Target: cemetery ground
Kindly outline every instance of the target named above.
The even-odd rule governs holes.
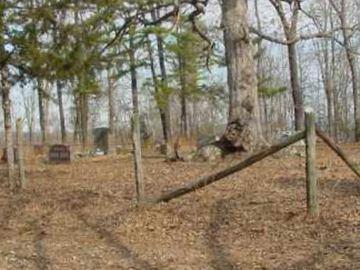
[[[190,269],[219,269],[360,269],[360,180],[325,145],[319,144],[317,153],[318,161],[320,215],[317,219],[308,217],[306,213],[305,171],[304,158],[294,155],[274,155],[245,170],[195,192],[166,203],[155,205],[135,206],[134,181],[132,156],[127,154],[78,159],[69,164],[57,165],[47,164],[38,159],[28,160],[27,168],[28,188],[19,194],[11,194],[5,186],[5,166],[1,164],[0,209],[0,269],[85,269]],[[201,176],[224,168],[238,161],[240,157],[229,157],[219,162],[180,162],[168,163],[158,158],[144,158],[144,170],[147,196],[152,198]],[[348,145],[343,148],[355,162],[360,158],[360,145]]]

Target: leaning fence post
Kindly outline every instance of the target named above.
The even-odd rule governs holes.
[[[319,213],[319,209],[317,197],[317,179],[315,163],[316,163],[316,137],[315,118],[315,114],[313,108],[305,108],[305,123],[306,133],[305,137],[306,145],[306,178],[307,200],[307,207],[308,213],[312,216],[317,216]]]
[[[25,165],[24,163],[24,151],[23,136],[22,119],[18,118],[16,122],[17,143],[18,161],[19,172],[20,180],[20,187],[25,189],[26,185]]]

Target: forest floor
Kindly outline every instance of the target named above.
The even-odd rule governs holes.
[[[134,201],[133,163],[129,155],[89,158],[75,161],[68,165],[48,165],[40,162],[27,166],[29,185],[26,191],[12,195],[5,186],[5,166],[1,166],[0,203],[0,269],[57,269],[61,270],[74,269],[88,270],[109,269],[186,269],[215,270],[241,269],[360,269],[360,180],[325,146],[320,145],[318,151],[320,217],[316,220],[306,216],[305,168],[304,158],[286,155],[270,157],[255,165],[224,180],[165,204],[137,207]],[[215,163],[188,162],[166,163],[161,159],[149,158],[144,160],[146,195],[153,197],[188,182],[197,177],[226,167],[236,162],[240,158],[231,158]],[[356,162],[360,159],[360,145],[347,145],[345,149]]]

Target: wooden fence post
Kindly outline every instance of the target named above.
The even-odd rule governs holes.
[[[20,180],[20,186],[21,188],[25,188],[26,186],[26,178],[25,171],[24,152],[23,135],[22,120],[20,117],[16,122],[17,145],[18,159],[18,164]]]
[[[306,133],[305,137],[306,145],[306,178],[307,200],[307,207],[308,213],[312,216],[318,216],[319,212],[319,209],[317,195],[317,186],[316,163],[316,143],[315,114],[313,108],[305,108],[305,123]]]

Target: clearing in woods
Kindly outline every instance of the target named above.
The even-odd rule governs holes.
[[[285,269],[360,269],[360,180],[329,150],[320,143],[318,153],[320,217],[316,220],[306,217],[305,169],[304,159],[296,156],[271,157],[243,171],[196,192],[174,200],[167,204],[138,207],[134,204],[134,188],[133,163],[130,156],[99,157],[77,161],[67,165],[29,165],[27,172],[29,184],[27,191],[16,195],[11,195],[1,180],[0,197],[0,269],[87,269],[202,269]],[[144,159],[146,194],[154,196],[192,180],[197,177],[226,167],[239,160],[228,159],[219,163],[166,163],[159,159]],[[358,145],[349,145],[344,148],[356,162],[360,154]],[[6,178],[5,166],[1,166],[1,179]]]

